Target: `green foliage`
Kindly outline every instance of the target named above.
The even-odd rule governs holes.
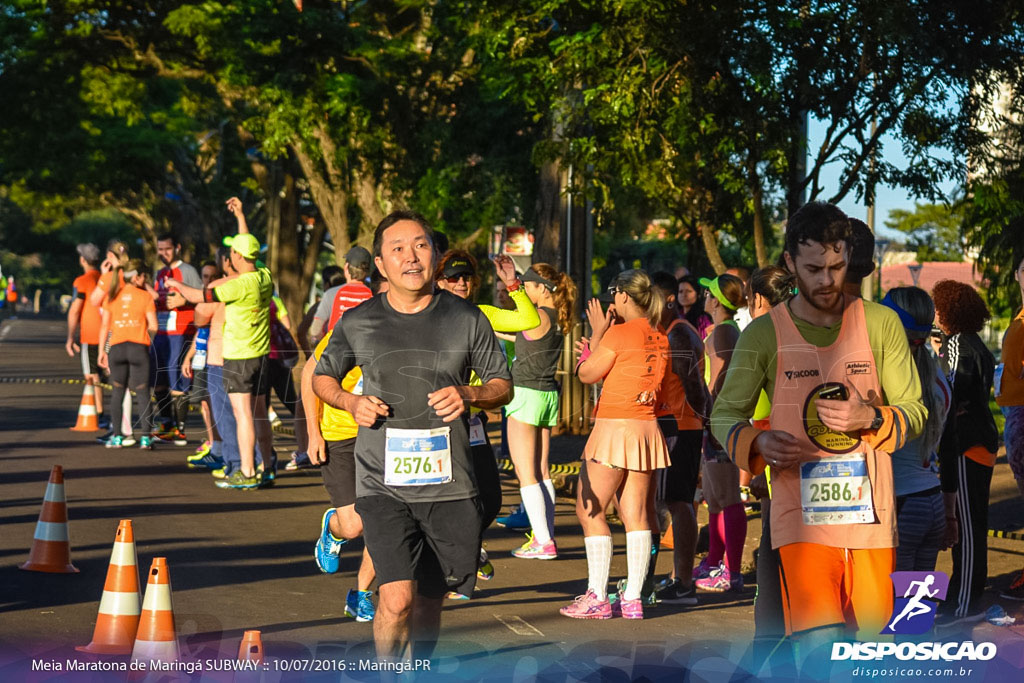
[[[964,217],[962,204],[958,202],[951,204],[916,204],[914,212],[896,208],[890,211],[889,218],[884,224],[889,228],[904,233],[907,237],[907,247],[917,252],[917,262],[922,263],[932,261],[952,261],[959,262],[964,259],[964,243],[961,232]]]

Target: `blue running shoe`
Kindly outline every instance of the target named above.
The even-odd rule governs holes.
[[[338,572],[340,562],[339,557],[342,546],[346,543],[347,539],[338,539],[331,534],[329,522],[331,518],[336,512],[336,508],[330,508],[323,514],[321,534],[314,548],[314,555],[317,565],[321,572],[331,574]]]
[[[204,468],[208,470],[216,470],[224,467],[224,463],[222,459],[211,453],[209,453],[201,458],[194,460],[189,460],[187,463],[188,468],[193,469]]]
[[[532,528],[524,506],[520,505],[506,516],[496,518],[495,522],[500,526],[510,530],[523,530]]]
[[[366,622],[373,621],[375,614],[375,607],[372,601],[372,591],[359,591],[354,589],[350,589],[347,594],[344,612],[346,616],[353,617],[358,622]]]

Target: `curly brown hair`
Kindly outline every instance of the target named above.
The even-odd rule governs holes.
[[[953,335],[965,332],[978,333],[991,316],[983,300],[975,289],[970,285],[952,280],[942,280],[933,287],[932,298],[935,305],[936,315],[940,325],[948,334]]]

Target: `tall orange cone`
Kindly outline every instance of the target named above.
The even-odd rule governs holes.
[[[131,655],[140,619],[141,607],[140,588],[137,565],[137,556],[131,520],[121,520],[116,534],[91,644],[75,647],[79,651],[97,654],[118,655]]]
[[[131,656],[133,661],[151,661],[176,662],[180,656],[175,630],[169,574],[166,558],[158,557],[153,559],[149,574],[138,630]]]
[[[86,432],[91,432],[99,430],[94,391],[94,387],[90,384],[86,382],[80,405],[76,425],[69,429],[73,431]]]
[[[239,661],[250,661],[260,665],[263,660],[263,646],[261,638],[261,632],[258,630],[245,630],[240,646],[238,657]]]
[[[78,569],[71,565],[66,503],[65,499],[63,473],[61,465],[55,465],[52,469],[35,532],[29,560],[18,567],[23,570],[51,573],[78,573]]]

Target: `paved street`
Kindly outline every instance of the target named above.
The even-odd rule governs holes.
[[[234,658],[244,629],[261,629],[267,656],[283,660],[342,658],[354,661],[372,656],[371,626],[343,617],[344,594],[353,584],[361,543],[346,546],[338,575],[320,575],[311,552],[327,500],[317,472],[281,473],[274,488],[250,492],[215,489],[209,474],[185,469],[184,457],[193,447],[158,446],[156,451],[106,450],[89,434],[71,432],[82,388],[79,384],[17,382],[10,380],[78,378],[78,363],[63,352],[64,323],[58,320],[22,319],[3,322],[0,335],[0,680],[21,680],[27,657],[66,659],[91,637],[115,530],[120,519],[133,519],[142,580],[153,556],[168,557],[176,622],[184,658]],[[663,605],[649,610],[644,621],[579,622],[561,617],[556,610],[585,588],[586,568],[582,539],[570,500],[559,500],[557,521],[560,558],[551,562],[520,560],[509,555],[523,537],[495,527],[487,531],[486,544],[497,571],[494,580],[480,584],[473,601],[448,604],[443,619],[443,641],[433,669],[449,679],[528,679],[541,672],[555,679],[592,677],[601,666],[618,669],[624,681],[642,675],[679,680],[683,665],[704,680],[727,680],[742,662],[753,630],[753,574],[743,593],[702,597],[702,605],[688,611]],[[58,575],[19,571],[16,566],[26,561],[51,465],[64,466],[72,560],[80,574]],[[1024,513],[1002,456],[993,487],[992,527],[1019,531]],[[1024,561],[1024,542],[993,539],[990,551],[991,595],[995,596]],[[617,528],[612,579],[625,575],[624,535]],[[747,551],[756,544],[760,524],[752,518]],[[506,500],[518,500],[512,479],[504,479]],[[292,445],[279,434],[278,453],[284,460]],[[199,436],[199,416],[192,414],[189,434]],[[1024,617],[1021,607],[1003,603],[1009,613]],[[658,565],[663,574],[669,567],[667,555]],[[939,568],[948,570],[948,553]]]

